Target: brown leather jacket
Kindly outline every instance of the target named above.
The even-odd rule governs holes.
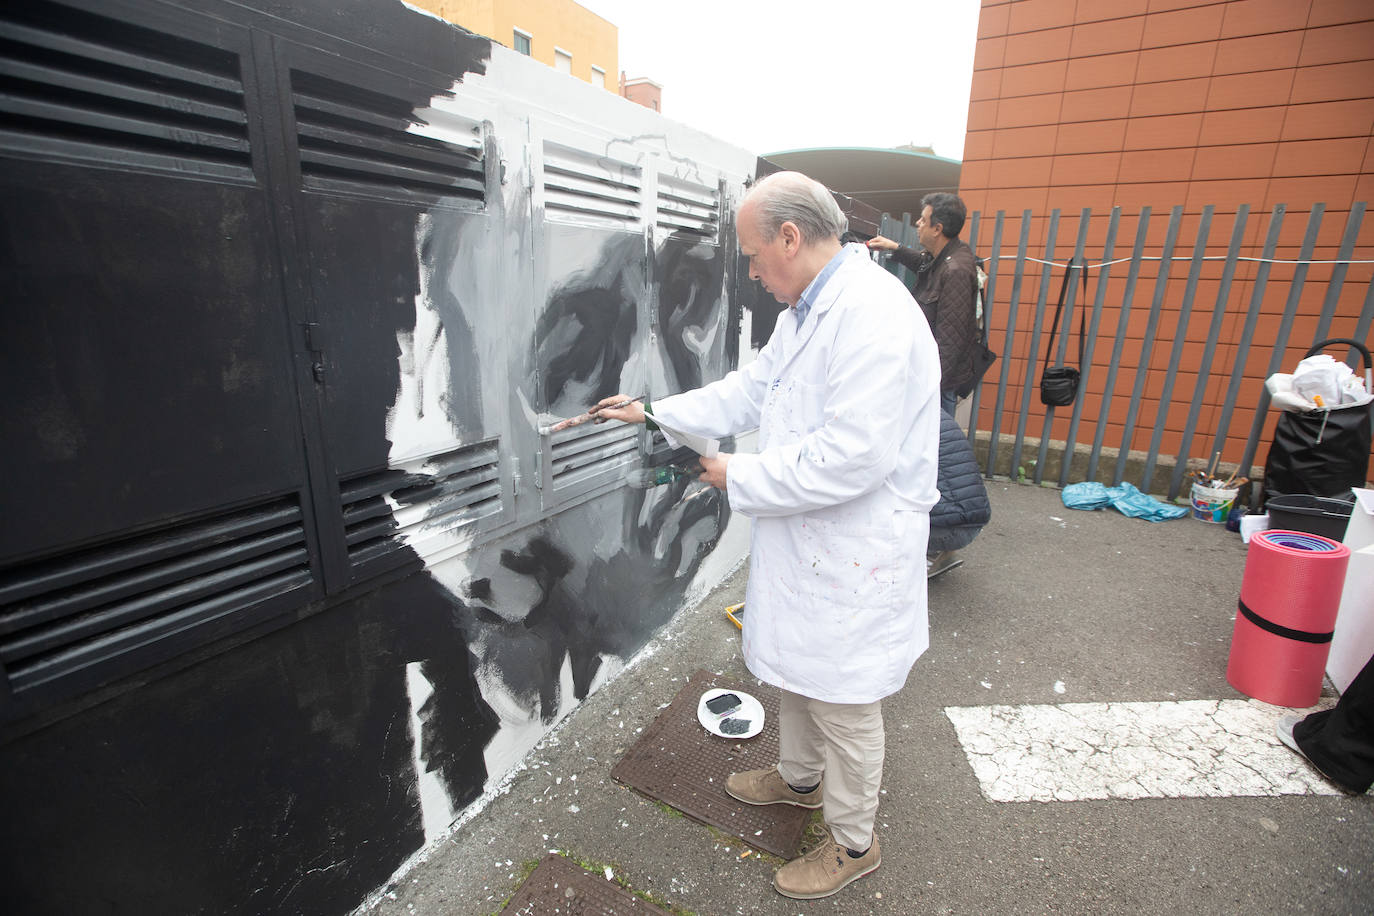
[[[974,254],[967,244],[957,238],[950,240],[937,259],[924,250],[900,246],[893,251],[893,258],[917,274],[913,294],[924,312],[938,346],[941,366],[941,390],[950,390],[972,381],[975,371],[975,355],[979,336],[976,320],[977,279]]]

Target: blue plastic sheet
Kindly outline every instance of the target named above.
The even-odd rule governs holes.
[[[1062,492],[1062,502],[1068,508],[1092,510],[1110,506],[1129,517],[1142,518],[1148,521],[1161,521],[1186,516],[1189,511],[1187,507],[1166,504],[1140,491],[1128,482],[1110,488],[1098,482],[1083,482],[1066,486]]]

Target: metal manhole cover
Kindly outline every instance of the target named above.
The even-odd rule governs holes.
[[[534,870],[501,912],[513,916],[615,916],[619,914],[665,914],[663,910],[635,896],[611,881],[590,873],[558,854],[550,853]]]
[[[755,689],[705,671],[697,671],[611,771],[613,779],[649,797],[669,805],[700,822],[716,828],[752,846],[785,859],[795,858],[812,811],[789,805],[752,806],[726,795],[724,784],[729,773],[775,766],[778,759],[778,692],[771,688]],[[697,704],[702,693],[713,686],[748,692],[760,699],[766,713],[764,728],[758,736],[744,741],[715,736],[703,729],[697,718]]]

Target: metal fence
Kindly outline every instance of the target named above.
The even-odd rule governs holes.
[[[1077,216],[973,212],[963,237],[986,262],[987,280],[984,297],[989,346],[1001,356],[973,395],[967,432],[977,445],[984,472],[1064,485],[1074,481],[1132,482],[1142,490],[1178,498],[1192,469],[1214,465],[1250,477],[1275,419],[1263,381],[1274,372],[1290,371],[1313,344],[1333,337],[1367,341],[1374,310],[1371,245],[1360,237],[1366,206],[1362,201],[1329,216],[1323,203],[1290,218],[1283,204],[1253,219],[1248,204],[1221,215],[1213,205],[1188,214],[1180,204],[1163,220],[1147,206],[1127,217],[1119,206],[1104,216],[1085,208]],[[1041,406],[1036,387],[1044,364],[1073,364],[1083,324],[1080,392],[1070,408]],[[912,218],[883,215],[879,234],[915,246]],[[1051,355],[1041,351],[1060,296],[1066,311]],[[1329,352],[1360,367],[1358,351],[1341,346]],[[1086,271],[1090,303],[1077,303]],[[893,264],[890,268],[910,282],[908,271]],[[1073,263],[1072,283],[1062,279]]]

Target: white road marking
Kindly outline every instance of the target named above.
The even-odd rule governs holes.
[[[1110,799],[1300,795],[1337,795],[1342,794],[1276,738],[1275,724],[1288,710],[1253,700],[1199,700],[1174,702],[1078,703],[1051,705],[952,707],[945,708],[986,798],[1000,802],[1059,801]]]

